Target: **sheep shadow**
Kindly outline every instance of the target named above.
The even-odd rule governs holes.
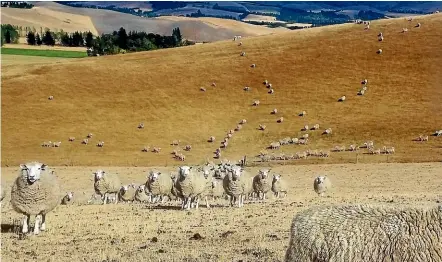
[[[5,233],[14,232],[16,228],[17,225],[13,224],[1,224],[1,233]]]
[[[150,206],[146,207],[149,209],[156,210],[181,210],[181,206],[177,206],[161,205],[162,204],[154,206]]]

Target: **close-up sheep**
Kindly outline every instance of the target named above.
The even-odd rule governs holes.
[[[269,172],[270,174],[271,169],[259,169],[258,174],[254,176],[253,181],[253,189],[254,191],[257,195],[259,199],[265,200],[268,192],[271,191],[272,186],[272,182],[269,177]]]
[[[173,182],[171,176],[168,174],[156,171],[151,170],[148,174],[146,183],[145,184],[145,190],[150,193],[152,198],[152,202],[155,203],[161,198],[162,200],[166,198],[163,197],[167,197],[170,199],[172,194],[172,190]]]
[[[318,195],[322,197],[331,187],[331,183],[330,179],[326,176],[319,176],[314,179],[314,183],[313,186],[314,190]]]
[[[97,170],[97,171],[93,173],[94,177],[94,187],[95,193],[101,196],[104,205],[105,203],[106,205],[109,195],[115,195],[115,204],[119,201],[117,196],[119,191],[121,187],[121,183],[118,175],[114,173],[110,173],[106,172],[103,170]]]

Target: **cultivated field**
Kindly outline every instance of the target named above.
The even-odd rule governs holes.
[[[170,202],[163,205],[131,204],[103,205],[89,205],[85,203],[93,192],[92,174],[98,167],[55,167],[58,176],[64,191],[74,191],[77,202],[72,206],[60,206],[47,216],[48,230],[37,236],[20,237],[14,233],[14,219],[22,218],[10,209],[8,194],[2,203],[2,260],[7,261],[31,261],[36,259],[46,261],[137,261],[206,261],[282,261],[289,239],[289,230],[292,218],[298,212],[312,206],[336,203],[369,203],[390,205],[401,204],[434,205],[441,200],[440,183],[434,183],[434,179],[442,172],[441,163],[427,163],[425,164],[362,164],[289,166],[273,168],[272,173],[281,173],[289,184],[289,192],[287,197],[279,200],[270,199],[264,203],[246,203],[244,208],[228,208],[226,200],[218,200],[215,207],[208,210],[202,204],[198,210],[182,211],[178,209],[179,202]],[[135,182],[143,184],[148,168],[99,167],[111,172],[118,172],[123,183]],[[319,198],[312,189],[313,178],[319,174],[327,174],[333,182],[334,189],[327,197]],[[9,186],[18,172],[18,167],[2,168],[2,175]],[[197,233],[201,235],[202,239],[190,240]],[[160,166],[159,171],[172,170]]]
[[[55,46],[39,45],[41,46],[35,45],[29,45],[26,43],[26,39],[25,42],[22,44],[4,44],[3,48],[25,49],[45,50],[53,50],[72,51],[80,51],[84,53],[86,53],[86,47],[79,47],[59,46]]]
[[[33,49],[9,48],[4,47],[0,50],[2,50],[2,54],[9,55],[14,55],[35,56],[52,57],[73,58],[77,58],[86,57],[87,53],[84,51],[78,51],[56,50]]]

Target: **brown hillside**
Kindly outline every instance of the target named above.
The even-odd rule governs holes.
[[[363,26],[354,24],[316,28],[276,35],[241,39],[244,44],[241,48],[232,41],[150,52],[84,59],[74,62],[46,65],[28,70],[21,76],[2,76],[2,165],[15,165],[31,159],[39,159],[53,165],[161,165],[177,163],[169,153],[175,148],[169,145],[172,140],[181,139],[181,145],[190,144],[194,147],[190,152],[183,151],[187,158],[185,163],[198,163],[211,156],[228,130],[234,128],[239,120],[246,118],[248,122],[241,131],[235,133],[221,158],[236,159],[243,155],[254,156],[271,143],[287,136],[298,137],[304,132],[298,131],[305,125],[321,124],[321,131],[311,131],[309,146],[288,145],[281,148],[280,152],[298,152],[307,149],[330,149],[336,145],[362,144],[367,140],[374,140],[376,149],[384,145],[396,147],[396,153],[388,159],[395,162],[441,161],[442,138],[430,136],[430,142],[412,142],[419,134],[430,135],[437,129],[442,129],[442,94],[440,69],[442,65],[442,14],[416,17],[411,23],[403,19],[373,21],[370,30],[364,31]],[[314,162],[354,162],[356,154],[349,152],[333,153],[329,159],[312,158]],[[366,150],[361,150],[359,160],[363,162],[385,162],[388,157],[362,154]],[[356,96],[363,78],[369,79],[367,94],[363,96]],[[144,145],[161,147],[163,151],[159,154],[140,152]],[[39,145],[48,140],[62,142],[61,148],[44,148]],[[269,95],[262,82],[266,78],[274,85],[275,94]],[[94,135],[89,145],[80,145],[81,140],[91,131]],[[327,127],[333,128],[333,136],[319,135]],[[377,33],[384,32],[385,41],[377,42]],[[338,103],[336,99],[345,94],[348,99],[343,103]],[[262,102],[258,108],[250,106],[256,98]],[[137,129],[138,122],[144,122],[147,127],[141,131]],[[265,132],[257,130],[258,124],[267,124]],[[212,134],[218,140],[213,144],[206,142]],[[102,149],[94,145],[100,140],[106,141]],[[305,118],[296,115],[303,110],[308,111]],[[274,107],[279,111],[277,116],[269,114]],[[284,123],[276,123],[278,116],[284,116]],[[241,89],[247,85],[253,89],[246,93]],[[78,139],[72,143],[67,141],[71,135]],[[379,48],[383,48],[383,55],[375,54]],[[413,28],[417,22],[421,22],[422,28]],[[207,87],[207,92],[200,92],[200,86]],[[52,102],[46,98],[50,95],[56,97]],[[401,33],[403,27],[410,29],[407,33]],[[239,56],[241,51],[246,51],[246,57]],[[257,63],[257,68],[250,68],[251,63]],[[7,72],[9,67],[2,67],[2,72]],[[217,87],[209,86],[215,80]]]

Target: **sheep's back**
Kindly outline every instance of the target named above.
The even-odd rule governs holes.
[[[17,178],[12,186],[11,193],[11,205],[16,212],[23,214],[31,215],[46,214],[53,210],[60,202],[61,194],[59,185],[56,177],[48,172],[50,170],[45,170],[41,175],[40,179],[32,184],[33,185],[28,184],[27,179],[21,175]]]
[[[229,173],[224,177],[223,184],[224,189],[227,195],[232,196],[238,197],[240,195],[244,193],[244,184],[243,180],[239,179],[234,181],[232,178],[232,175]]]
[[[104,195],[106,193],[118,193],[121,187],[121,183],[119,178],[117,174],[107,173],[102,177],[102,178],[94,183],[94,188],[96,193],[100,195]]]
[[[149,201],[149,197],[146,193],[145,191],[139,192],[140,191],[136,191],[135,196],[136,197],[134,197],[136,201],[143,202],[147,202]]]
[[[133,201],[136,193],[136,189],[135,189],[131,187],[129,187],[127,191],[123,194],[120,193],[119,196],[120,196],[120,200],[125,201]],[[120,192],[122,192],[121,190]]]
[[[271,190],[271,182],[268,178],[263,180],[259,174],[253,178],[253,189],[256,193],[261,192],[266,193]]]
[[[151,193],[153,195],[170,195],[172,190],[173,182],[170,176],[166,175],[160,175],[156,181],[152,182],[149,179],[146,184],[146,185],[148,189]]]

